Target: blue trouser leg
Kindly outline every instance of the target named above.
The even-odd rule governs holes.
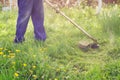
[[[24,35],[26,31],[27,26],[31,13],[33,4],[33,0],[18,0],[18,10],[19,8],[18,17],[16,29],[16,39],[15,37],[16,41],[20,42],[18,41],[21,41],[24,37]]]
[[[34,31],[35,37],[37,40],[43,40],[43,42],[46,38],[46,35],[44,27],[44,15],[43,4],[43,0],[34,0],[34,2],[31,16],[32,18],[33,23],[34,27]]]
[[[24,35],[26,31],[27,26],[30,16],[32,16],[32,20],[34,25],[34,28],[35,38],[39,40],[44,40],[46,39],[46,35],[43,24],[44,22],[44,16],[43,5],[42,0],[18,0],[18,4],[19,12],[17,23],[16,30],[16,39],[15,37],[16,41],[20,42],[18,41],[21,41],[24,37]]]

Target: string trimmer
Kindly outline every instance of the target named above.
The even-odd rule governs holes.
[[[64,17],[70,22],[77,28],[83,32],[81,33],[84,33],[87,37],[93,41],[93,43],[79,43],[79,48],[84,49],[92,48],[93,49],[99,48],[97,40],[94,38],[89,34],[81,27],[71,19],[67,16],[61,11],[57,8],[52,5],[52,3],[51,3],[47,0],[44,1],[58,13]]]

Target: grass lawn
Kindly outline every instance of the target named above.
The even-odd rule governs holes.
[[[83,41],[86,40],[90,41],[82,32],[77,29],[69,22],[50,8],[46,6],[45,7],[45,27],[47,35],[47,40],[44,42],[42,42],[34,40],[33,27],[31,20],[30,21],[25,35],[26,41],[21,44],[15,44],[14,45],[13,40],[15,36],[15,29],[17,16],[17,12],[16,10],[3,12],[1,10],[0,15],[0,80],[120,80],[120,6],[116,5],[117,6],[110,6],[106,8],[103,8],[102,13],[96,16],[94,15],[94,11],[91,7],[86,7],[83,9],[80,7],[69,8],[60,9],[64,12],[72,19],[78,24],[84,28],[85,30],[96,38],[100,44],[100,48],[95,50],[90,50],[87,52],[85,52],[79,49],[78,46],[79,41]]]

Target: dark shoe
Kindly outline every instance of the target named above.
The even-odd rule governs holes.
[[[21,39],[15,38],[14,41],[14,43],[21,43],[26,40],[24,39],[26,38]]]

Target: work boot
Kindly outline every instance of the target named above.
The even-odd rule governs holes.
[[[14,39],[14,43],[22,43],[24,40],[25,42],[25,38],[20,39],[16,38]]]

